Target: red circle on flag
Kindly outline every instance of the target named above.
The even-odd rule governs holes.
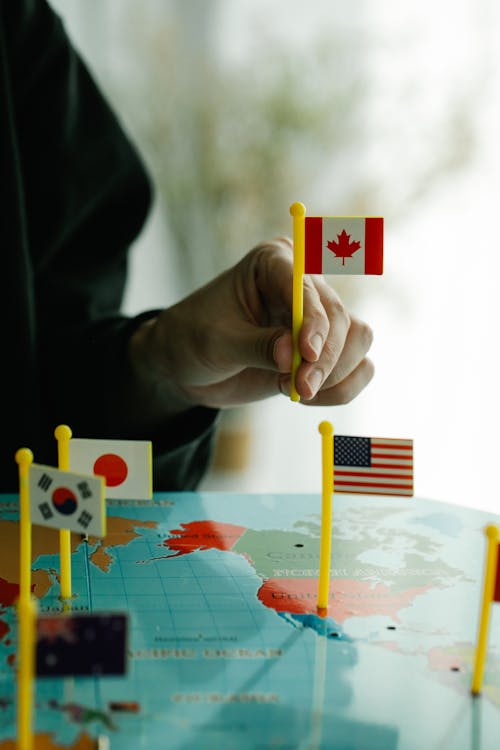
[[[124,459],[118,455],[109,453],[101,455],[95,462],[93,469],[94,474],[104,476],[106,485],[112,487],[117,486],[123,483],[127,477],[128,473],[128,466]]]
[[[77,498],[73,491],[65,487],[57,487],[52,493],[52,502],[55,509],[60,513],[64,515],[72,515],[76,510],[78,505]]]

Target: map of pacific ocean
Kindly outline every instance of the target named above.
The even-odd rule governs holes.
[[[431,747],[479,750],[497,747],[500,735],[500,605],[493,605],[483,692],[478,700],[469,695],[481,593],[485,546],[483,528],[496,519],[486,514],[422,499],[341,495],[333,498],[333,529],[328,614],[321,618],[317,613],[321,497],[313,495],[235,495],[228,493],[161,493],[151,502],[108,500],[108,533],[104,539],[72,537],[73,611],[121,611],[129,616],[128,672],[124,677],[38,679],[35,700],[36,748],[94,748],[97,737],[107,735],[111,748],[307,748],[409,750]],[[5,495],[0,503],[0,750],[15,748],[16,600],[19,591],[17,497]],[[58,533],[50,529],[33,527],[32,588],[41,613],[60,611]]]

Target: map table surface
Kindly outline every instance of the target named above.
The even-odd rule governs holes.
[[[99,734],[108,736],[111,750],[270,748],[309,750],[498,750],[500,743],[500,605],[492,604],[489,644],[482,696],[471,698],[470,687],[485,557],[484,525],[500,521],[497,516],[424,499],[345,495],[334,495],[330,600],[327,617],[316,615],[321,495],[238,495],[230,493],[157,493],[152,502],[108,500],[108,533],[105,539],[72,537],[73,611],[126,611],[129,616],[128,668],[125,677],[39,679],[36,684],[34,717],[37,750],[92,749]],[[18,589],[18,500],[16,495],[0,496],[0,750],[13,750],[16,731],[15,679],[17,627],[15,605]],[[40,612],[60,612],[58,533],[33,526],[32,586]]]

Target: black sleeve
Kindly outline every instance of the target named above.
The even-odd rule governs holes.
[[[41,418],[52,438],[54,425],[67,422],[78,437],[152,438],[155,455],[155,489],[192,489],[206,468],[216,411],[198,408],[185,415],[182,429],[177,425],[167,425],[164,434],[151,436],[129,434],[123,406],[114,399],[128,377],[127,341],[143,317],[127,318],[119,313],[126,279],[128,248],[141,230],[148,213],[151,199],[151,186],[143,165],[118,120],[66,36],[62,22],[44,0],[0,0],[9,69],[12,108],[24,202],[23,211],[33,279],[37,350],[41,388]]]

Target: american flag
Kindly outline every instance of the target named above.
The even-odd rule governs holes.
[[[413,440],[403,439],[372,438],[334,435],[334,491],[348,493],[406,495],[413,496]]]

